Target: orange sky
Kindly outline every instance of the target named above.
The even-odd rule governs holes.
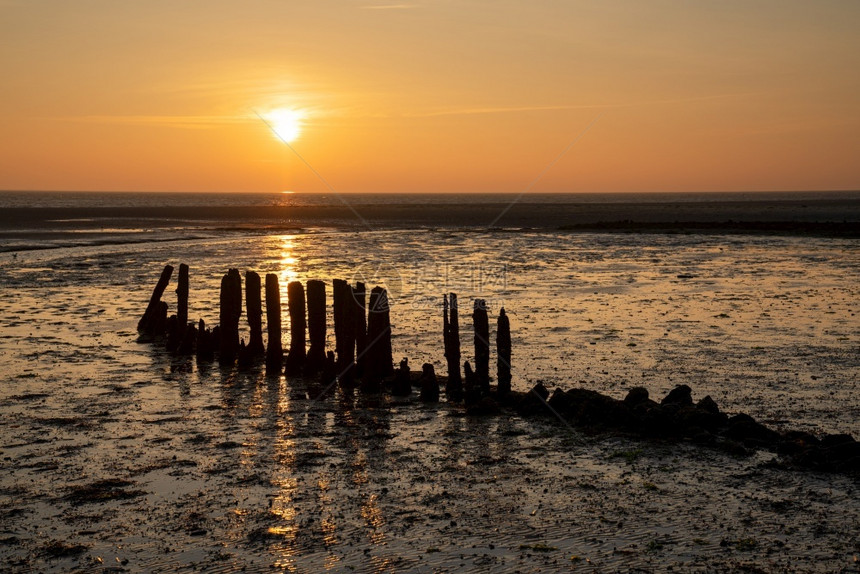
[[[517,2],[507,1],[318,0],[314,2],[197,0],[0,0],[0,189],[234,191],[324,191],[325,185],[258,118],[278,108],[300,109],[305,115],[302,133],[291,145],[337,191],[521,191],[546,170],[532,190],[572,192],[860,189],[860,2],[791,0],[649,1],[634,0]]]

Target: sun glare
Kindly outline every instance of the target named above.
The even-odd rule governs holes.
[[[291,143],[300,135],[302,126],[301,121],[305,115],[302,112],[290,109],[277,109],[267,114],[265,117],[275,135],[280,139],[287,143]]]

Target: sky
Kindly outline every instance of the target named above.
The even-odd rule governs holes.
[[[311,2],[280,0],[0,0],[0,190],[216,191],[235,192],[612,192],[858,190],[860,183],[860,2],[849,0],[614,0],[588,1],[318,0]],[[272,119],[289,112],[300,119],[299,134],[287,144],[276,136]]]

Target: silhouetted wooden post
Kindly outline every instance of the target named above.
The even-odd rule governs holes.
[[[381,373],[383,377],[388,377],[394,373],[393,359],[392,336],[390,318],[390,299],[389,301],[387,290],[383,288],[380,300],[382,304],[380,311],[382,315],[383,332],[381,352],[382,360],[381,366],[382,370]]]
[[[341,385],[348,388],[353,386],[354,371],[355,335],[355,321],[353,309],[354,304],[352,287],[344,280],[336,278],[333,282],[333,294],[337,363],[337,368]]]
[[[159,318],[163,310],[166,317],[166,306],[160,305],[162,296],[168,284],[174,268],[170,265],[166,265],[163,270],[151,297],[144,314],[140,320],[137,327],[139,332],[149,334],[155,334],[155,326],[160,322]]]
[[[366,350],[367,361],[365,365],[365,378],[374,383],[393,373],[393,361],[392,357],[390,319],[387,295],[385,288],[377,286],[371,290],[368,309],[367,352]]]
[[[352,291],[354,303],[352,303],[354,319],[354,331],[356,354],[356,374],[360,377],[363,375],[366,358],[367,334],[366,303],[366,288],[365,284],[358,281]]]
[[[283,354],[281,328],[281,308],[278,278],[276,274],[270,273],[266,275],[266,306],[268,345],[266,352],[266,363],[268,368],[280,371]]]
[[[200,319],[198,324],[196,346],[196,356],[198,361],[210,361],[214,360],[215,349],[218,343],[213,340],[213,332],[207,328],[203,319]]]
[[[510,322],[504,308],[502,307],[499,314],[497,325],[496,341],[497,353],[497,366],[498,394],[503,395],[509,393],[511,389],[511,352],[512,350],[510,328]]]
[[[286,361],[286,374],[293,375],[300,373],[304,365],[306,357],[306,316],[304,287],[300,281],[293,281],[288,284],[288,309],[291,321],[290,329],[291,337],[290,347]]]
[[[179,268],[178,284],[176,292],[177,294],[177,321],[181,326],[188,326],[189,274],[189,265],[182,263]]]
[[[220,338],[219,363],[223,365],[231,365],[235,360],[239,347],[239,320],[241,316],[242,305],[241,278],[238,269],[232,268],[223,276],[221,284],[220,301]]]
[[[480,400],[481,394],[480,388],[478,383],[477,376],[473,371],[470,364],[467,360],[464,364],[464,377],[465,381],[464,398],[464,403],[467,408]]]
[[[443,333],[444,351],[447,363],[448,380],[446,384],[446,396],[449,401],[458,402],[463,398],[463,387],[460,369],[460,360],[461,356],[460,349],[457,295],[450,292],[450,300],[448,295],[444,295],[444,314]]]
[[[168,333],[168,337],[167,348],[172,352],[179,352],[188,326],[188,308],[189,286],[189,267],[185,264],[180,264],[178,279],[178,285],[176,290],[177,296],[177,313],[172,327]]]
[[[309,373],[316,373],[323,369],[326,359],[325,343],[326,329],[326,305],[325,282],[318,280],[307,280],[307,306],[308,330],[310,346],[308,352],[305,365],[305,371]]]
[[[347,353],[346,346],[346,341],[347,337],[346,332],[347,327],[346,306],[346,289],[348,285],[346,281],[342,279],[333,279],[333,316],[335,336],[335,350],[338,367],[341,368],[345,363]]]
[[[247,318],[250,330],[250,334],[247,352],[251,358],[261,356],[265,353],[265,348],[262,335],[262,311],[261,288],[261,278],[255,271],[247,271],[245,276],[246,300],[246,306]]]
[[[487,307],[485,299],[475,299],[474,304],[473,316],[474,334],[475,362],[475,375],[480,392],[485,395],[489,394],[489,329]]]

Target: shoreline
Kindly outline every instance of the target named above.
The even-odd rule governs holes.
[[[310,206],[172,206],[136,207],[9,207],[0,212],[0,231],[94,229],[108,227],[125,229],[212,225],[288,225],[292,227],[330,225],[354,228],[431,227],[495,228],[527,228],[539,230],[618,230],[694,228],[765,229],[769,227],[790,232],[793,224],[802,229],[810,224],[844,226],[860,222],[860,199],[771,201],[766,200],[693,202],[565,203],[365,204]]]

